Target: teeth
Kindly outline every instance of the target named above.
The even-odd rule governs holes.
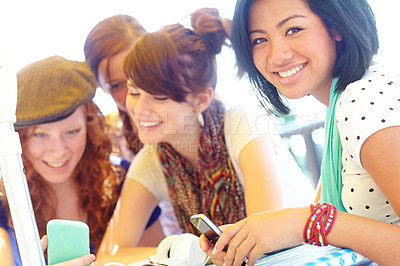
[[[160,122],[146,122],[140,121],[140,125],[144,127],[150,127],[158,125]]]
[[[57,168],[60,167],[64,165],[64,163],[51,163],[47,162],[47,163],[49,166]]]
[[[282,72],[278,72],[280,76],[284,78],[289,77],[293,75],[299,71],[304,67],[304,64],[301,65],[296,67],[288,71]]]

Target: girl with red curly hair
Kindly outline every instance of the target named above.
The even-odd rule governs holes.
[[[41,237],[45,236],[47,222],[52,219],[64,219],[82,221],[88,224],[90,229],[91,252],[95,253],[101,241],[118,199],[121,185],[126,171],[122,166],[113,164],[110,160],[112,149],[111,141],[104,132],[106,125],[103,114],[92,100],[95,93],[96,85],[94,77],[86,63],[70,61],[58,56],[54,56],[29,65],[18,72],[18,87],[17,120],[15,126],[20,135],[23,152],[22,155],[37,225]],[[0,210],[0,237],[4,238],[6,243],[15,243],[10,219],[6,208]],[[74,265],[85,265],[94,260],[94,255],[88,255],[77,259]],[[148,225],[149,227],[157,219],[160,212],[157,206]],[[14,255],[14,265],[20,265],[17,248],[12,248]],[[147,244],[152,243],[156,244],[161,239],[153,236]],[[1,256],[0,265],[9,265],[3,259],[13,256]],[[0,203],[6,204],[6,199],[2,198]]]

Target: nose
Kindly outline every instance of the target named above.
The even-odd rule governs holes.
[[[135,102],[132,110],[135,114],[140,115],[148,114],[149,112],[149,108],[151,103],[150,100],[150,95],[145,92],[142,92],[137,98]]]
[[[277,66],[281,66],[283,65],[292,59],[294,55],[293,51],[286,41],[284,40],[276,40],[270,42],[269,49],[268,59],[270,63],[275,65]]]
[[[51,142],[50,149],[51,154],[56,158],[61,158],[66,152],[67,148],[62,137],[54,137]]]

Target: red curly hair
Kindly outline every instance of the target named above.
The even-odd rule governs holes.
[[[87,220],[90,230],[91,245],[98,248],[114,209],[118,198],[118,187],[120,180],[118,173],[124,171],[112,164],[109,159],[112,149],[112,145],[110,140],[104,132],[106,126],[105,119],[98,107],[92,102],[88,102],[84,107],[87,119],[87,137],[85,151],[73,174],[78,188],[79,204],[81,209],[87,213]],[[31,197],[39,233],[42,238],[46,231],[46,225],[49,220],[55,218],[55,212],[56,206],[52,205],[56,200],[49,200],[49,197],[55,197],[56,192],[50,187],[33,167],[31,163],[26,156],[22,155]],[[27,139],[31,137],[28,133],[28,128],[18,129],[20,136],[23,149]]]

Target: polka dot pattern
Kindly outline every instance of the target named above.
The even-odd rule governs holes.
[[[336,119],[343,149],[342,158],[343,169],[342,170],[342,198],[344,205],[348,212],[370,218],[390,223],[400,224],[400,219],[382,192],[362,166],[360,158],[360,151],[362,146],[366,139],[376,132],[384,128],[394,126],[400,126],[400,80],[399,76],[387,74],[383,67],[377,65],[371,68],[364,78],[349,85],[339,98],[336,108]]]

